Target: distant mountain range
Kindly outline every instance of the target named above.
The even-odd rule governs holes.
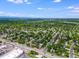
[[[38,18],[26,17],[14,17],[4,16],[0,16],[0,20],[79,20],[79,18]]]

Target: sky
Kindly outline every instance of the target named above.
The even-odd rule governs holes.
[[[27,17],[42,18],[79,18],[79,0],[0,0],[0,16],[4,16],[17,17]]]

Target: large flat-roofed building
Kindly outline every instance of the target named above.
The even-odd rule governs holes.
[[[22,49],[11,44],[4,44],[0,46],[0,58],[26,58],[24,51]]]
[[[23,50],[22,50],[19,48],[15,47],[15,48],[7,53],[6,53],[0,57],[1,58],[19,58],[20,56],[24,54]]]

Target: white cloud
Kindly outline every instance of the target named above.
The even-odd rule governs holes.
[[[79,7],[77,7],[73,9],[78,10],[79,10]]]
[[[5,12],[0,11],[0,14],[3,14]]]
[[[39,10],[43,10],[45,8],[36,8]]]
[[[79,15],[79,13],[71,13],[67,15],[73,15],[74,16]]]
[[[75,13],[79,13],[79,10],[71,10],[71,12]]]
[[[20,4],[24,2],[23,0],[8,0],[8,1],[16,4]]]
[[[67,10],[68,9],[73,9],[75,7],[71,6],[68,6]]]
[[[21,17],[26,16],[24,14],[16,13],[6,12],[0,11],[0,16],[10,16]]]
[[[44,11],[49,11],[47,12],[53,11],[53,8],[45,8],[39,7],[36,9]]]
[[[2,11],[0,11],[0,16],[3,16],[4,14],[4,12]]]
[[[36,17],[36,15],[32,14],[28,13],[30,14],[26,13],[18,13],[14,12],[16,13],[10,12],[8,12],[0,11],[0,16],[4,16],[15,17]]]
[[[27,2],[26,4],[33,4],[31,2]]]
[[[20,4],[27,3],[25,4],[30,4],[32,3],[27,1],[29,0],[8,0],[6,1],[11,2],[16,4]]]
[[[28,2],[28,0],[24,0],[24,2]]]
[[[79,10],[79,7],[70,6],[69,5],[67,9]]]
[[[69,9],[70,14],[77,15],[79,15],[79,7],[74,6],[70,6],[66,9]]]
[[[57,3],[61,2],[61,0],[53,0],[53,2]]]

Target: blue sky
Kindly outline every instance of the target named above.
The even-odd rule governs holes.
[[[49,17],[54,18],[79,18],[79,0],[0,0],[0,16],[4,16],[19,17],[36,17],[36,18],[38,17],[51,18]]]

